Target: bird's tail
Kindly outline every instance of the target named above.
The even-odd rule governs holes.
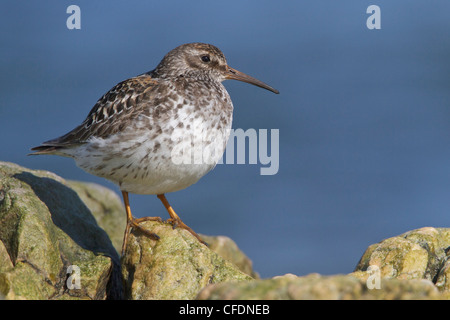
[[[56,155],[69,157],[73,157],[73,153],[77,146],[78,146],[84,143],[68,143],[60,142],[58,138],[53,140],[47,141],[38,146],[31,148],[32,153],[27,154],[30,155]]]

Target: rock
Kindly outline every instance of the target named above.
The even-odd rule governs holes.
[[[200,292],[196,299],[345,299],[382,299],[386,300],[397,299],[450,299],[450,228],[432,228],[428,227],[407,232],[399,236],[387,239],[370,246],[362,256],[354,272],[347,275],[323,276],[315,274],[299,277],[291,274],[283,276],[243,283],[228,283],[209,285]]]
[[[202,239],[207,242],[210,249],[218,254],[223,258],[231,262],[243,272],[249,275],[254,279],[258,279],[259,277],[258,273],[254,271],[252,265],[252,261],[241,251],[233,240],[228,237],[224,236],[213,236],[201,235]]]
[[[450,299],[450,259],[448,259],[443,266],[438,275],[436,281],[436,285],[442,292],[447,293]]]
[[[126,225],[126,218],[125,209],[121,198],[114,192],[112,190],[94,183],[89,183],[69,180],[67,182],[70,187],[74,190],[89,209],[99,225],[108,235],[114,247],[119,254],[121,251],[124,232]]]
[[[0,162],[0,294],[7,299],[93,299],[120,298],[122,293],[119,258],[106,232],[100,227],[88,208],[80,199],[76,192],[71,189],[65,180],[50,172],[26,169],[11,163]],[[80,279],[79,284],[75,279]]]
[[[371,245],[365,252],[358,263],[352,275],[366,281],[369,275],[368,268],[377,268],[381,278],[393,278],[405,280],[420,279],[424,279],[429,281],[434,284],[444,296],[450,299],[450,228],[439,228],[426,227],[413,230],[392,238],[385,239],[379,243]]]
[[[225,283],[210,285],[200,291],[196,299],[203,300],[322,300],[387,300],[402,299],[406,300],[417,299],[441,299],[445,298],[431,282],[426,280],[411,280],[407,281],[395,279],[382,279],[380,289],[369,289],[364,281],[357,278],[351,275],[342,275],[324,276],[317,274],[313,274],[299,277],[289,274],[284,276],[280,276],[269,279],[256,280],[251,282],[233,283]]]
[[[362,256],[355,269],[356,272],[361,271],[366,272],[371,265],[379,268],[381,277],[386,278],[409,279],[424,279],[429,280],[435,283],[439,280],[442,284],[441,287],[448,286],[443,268],[446,262],[448,263],[450,252],[450,229],[426,227],[419,229],[410,231],[398,236],[386,239],[376,244],[371,245]]]
[[[161,239],[157,241],[148,238],[137,230],[130,233],[124,257],[122,259],[122,267],[123,277],[126,284],[125,291],[125,298],[134,300],[151,299],[191,299],[195,298],[199,290],[209,284],[230,281],[236,282],[253,280],[250,276],[244,273],[237,267],[201,243],[187,231],[179,228],[173,229],[170,224],[148,221],[140,225],[157,234]]]
[[[117,251],[121,250],[122,239],[125,226],[125,212],[120,198],[113,191],[99,185],[74,181],[67,181],[51,172],[27,169],[11,163],[0,162],[0,296],[9,299],[122,299],[122,278]],[[164,223],[151,227],[159,231],[163,239],[151,247],[145,248],[147,238],[132,234],[129,239],[140,249],[138,253],[128,249],[123,261],[137,264],[124,264],[124,274],[131,283],[125,282],[129,294],[126,298],[186,299],[195,297],[199,289],[207,284],[231,280],[248,280],[252,279],[247,273],[256,277],[250,261],[230,238],[204,236],[210,244],[210,248],[201,245],[183,230],[175,229]],[[75,278],[75,271],[66,272],[71,264],[80,268],[81,289],[69,289],[67,280]],[[148,282],[152,285],[136,293],[133,291],[141,281]],[[155,274],[159,277],[155,284],[148,279]],[[177,291],[170,287],[176,281]],[[154,287],[158,294],[152,295]],[[136,254],[141,255],[136,262]],[[237,266],[227,261],[233,261]],[[152,271],[147,273],[149,267]]]
[[[187,231],[162,222],[146,222],[141,225],[162,237],[159,241],[154,241],[136,231],[131,232],[125,254],[120,261],[117,251],[121,249],[122,238],[125,227],[125,214],[121,199],[113,191],[97,185],[65,180],[50,172],[27,169],[11,163],[0,162],[0,299],[246,299],[450,299],[450,229],[429,227],[411,231],[370,246],[363,255],[352,273],[345,275],[324,276],[317,274],[298,276],[290,274],[262,280],[253,270],[251,262],[228,237],[201,236],[209,243],[209,247],[202,245]]]

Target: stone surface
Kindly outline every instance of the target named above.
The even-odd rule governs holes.
[[[89,209],[99,225],[108,235],[114,247],[119,254],[122,246],[124,232],[126,225],[126,215],[122,200],[117,194],[110,189],[97,184],[68,180],[67,182],[70,187],[74,190]]]
[[[223,258],[231,262],[243,272],[249,275],[254,279],[258,279],[259,277],[258,273],[253,270],[252,261],[242,252],[234,241],[228,237],[224,236],[213,236],[201,235],[202,239],[208,244],[209,249],[210,249],[218,254]]]
[[[211,285],[202,290],[196,299],[204,300],[208,299],[212,300],[216,299],[225,300],[250,300],[254,299],[271,300],[319,300],[323,299],[328,300],[387,300],[402,299],[406,300],[415,299],[442,299],[443,297],[436,287],[429,280],[414,280],[406,281],[395,279],[382,279],[380,289],[369,289],[364,281],[350,275],[344,275],[322,276],[318,274],[312,274],[300,277],[290,274],[269,279],[256,280],[251,282],[243,283],[227,283]]]
[[[138,231],[134,231],[130,234],[125,254],[122,258],[122,270],[125,283],[125,298],[134,300],[149,299],[193,299],[202,288],[209,284],[230,281],[237,282],[242,281],[246,282],[253,280],[250,276],[242,272],[236,266],[202,244],[187,231],[179,228],[173,229],[171,225],[163,223],[149,221],[140,225],[161,237],[159,241],[152,240]]]
[[[125,220],[124,208],[118,195],[109,189],[93,184],[65,180],[50,172],[26,169],[11,163],[0,162],[0,299],[246,299],[450,299],[450,229],[429,227],[413,230],[370,246],[362,256],[353,272],[346,275],[322,276],[318,274],[299,276],[290,274],[261,280],[253,270],[251,260],[242,253],[231,239],[221,236],[201,236],[209,243],[209,247],[202,245],[188,232],[165,223],[147,222],[142,225],[162,237],[156,242],[135,231],[130,234],[125,256],[120,261],[117,251],[121,249]],[[80,269],[81,288],[70,288],[68,280],[74,277],[74,273],[67,273],[69,267],[75,265]]]
[[[370,265],[379,268],[382,278],[413,279],[426,279],[436,283],[439,277],[439,282],[443,282],[442,287],[449,286],[445,279],[445,271],[441,270],[449,259],[450,253],[450,229],[446,228],[439,228],[425,227],[420,229],[410,231],[398,236],[386,239],[370,246],[363,255],[357,265],[354,271],[367,271]]]
[[[101,299],[121,297],[121,288],[119,258],[107,234],[98,224],[88,208],[80,199],[76,192],[71,189],[66,181],[50,172],[29,170],[11,163],[0,162],[0,294],[7,299]],[[78,267],[80,278],[80,288],[72,287],[68,281],[77,279],[75,271],[68,273],[70,265]]]
[[[129,239],[140,250],[131,254],[129,248],[123,261],[136,264],[125,264],[124,273],[131,282],[122,282],[118,252],[121,248],[125,223],[125,212],[120,198],[113,191],[99,185],[74,181],[67,181],[50,172],[27,169],[11,163],[0,162],[0,297],[8,299],[123,299],[123,285],[129,289],[127,298],[176,299],[186,299],[195,297],[199,289],[207,284],[230,280],[246,280],[253,279],[244,272],[256,277],[250,259],[243,254],[232,240],[226,237],[204,236],[210,245],[209,249],[200,244],[183,230],[175,229],[163,222],[151,227],[159,231],[162,239],[148,248],[144,247],[148,240],[145,236],[132,234]],[[67,269],[72,264],[80,268],[81,289],[68,289],[67,281],[74,273],[67,273]],[[141,280],[152,285],[137,292],[132,291],[141,285]],[[157,282],[149,281],[152,275],[156,275]]]
[[[443,292],[447,293],[447,294],[450,299],[450,259],[448,259],[443,266],[438,275],[435,283],[437,287],[438,288]]]
[[[304,276],[288,275],[244,283],[228,283],[209,285],[199,293],[197,299],[382,299],[386,300],[397,299],[450,299],[450,229],[425,227],[407,232],[401,235],[384,240],[379,243],[371,245],[362,256],[354,272],[347,275],[323,276],[316,274]]]

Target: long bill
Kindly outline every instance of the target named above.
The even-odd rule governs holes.
[[[252,84],[278,94],[279,94],[279,91],[275,89],[261,81],[248,75],[230,67],[228,67],[227,70],[226,79],[230,79],[237,80]]]

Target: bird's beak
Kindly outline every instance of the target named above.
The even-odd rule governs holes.
[[[241,81],[249,83],[260,87],[273,92],[279,95],[279,91],[266,84],[261,81],[254,78],[237,70],[227,66],[227,69],[225,78],[228,79],[232,79]]]

